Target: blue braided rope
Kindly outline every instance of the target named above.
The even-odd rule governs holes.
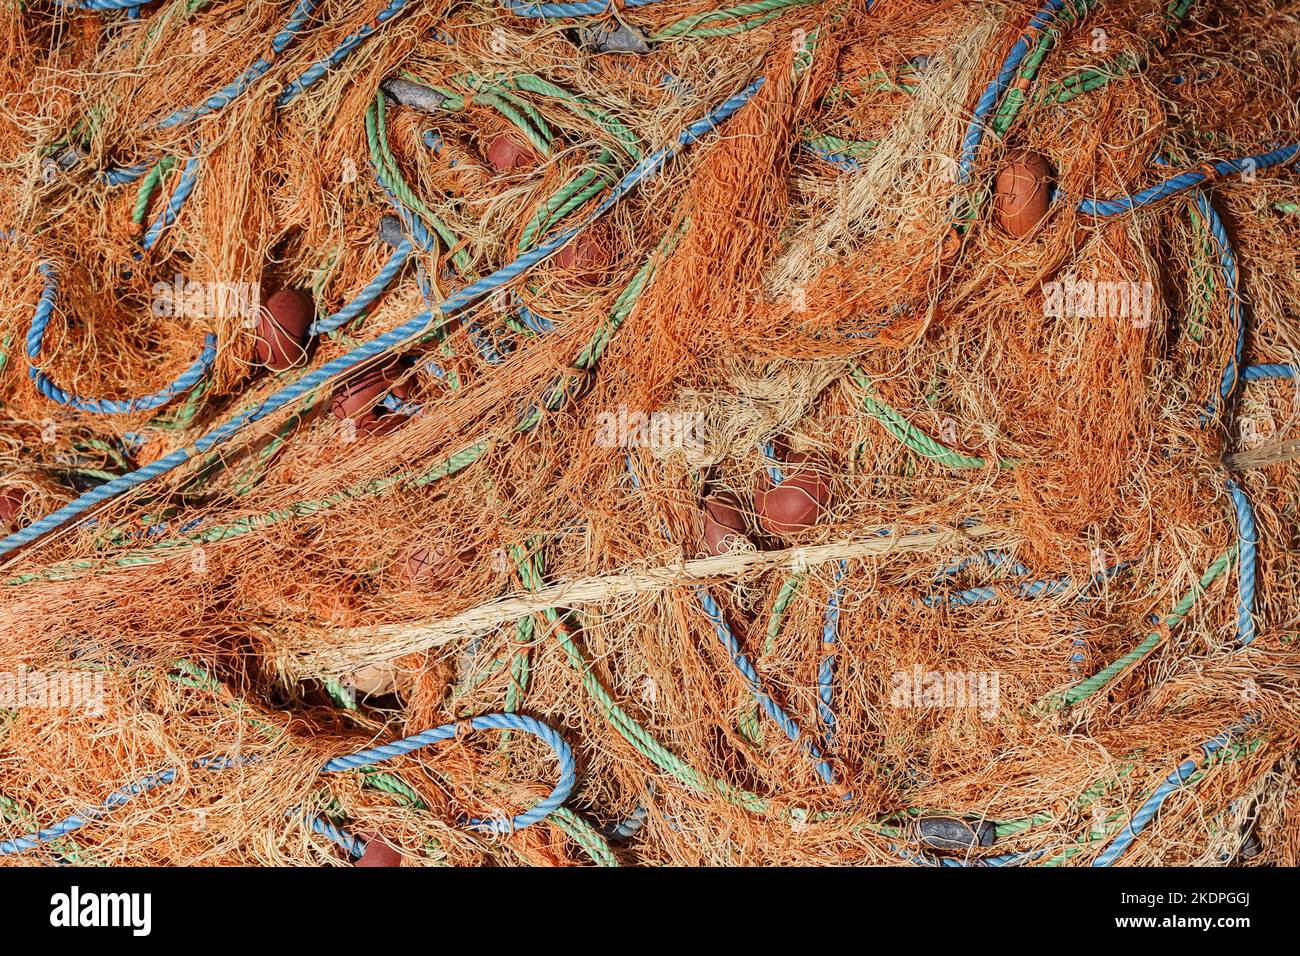
[[[918,599],[922,604],[932,608],[945,605],[952,607],[971,606],[996,600],[1000,597],[998,589],[990,586],[980,586],[953,593],[936,594],[934,590]],[[1067,575],[1054,578],[1044,578],[1020,582],[1015,589],[1019,597],[1030,599],[1053,596],[1068,590],[1072,579]],[[962,559],[937,574],[933,580],[936,586],[950,579],[976,561],[992,567],[1004,567],[1012,560],[1004,552],[987,550],[980,554]],[[1120,562],[1093,575],[1081,590],[1080,599],[1084,597],[1082,591],[1103,581],[1127,567],[1126,562]],[[1034,573],[1022,563],[1016,561],[1011,567],[1011,573],[1023,577]]]
[[[508,820],[470,819],[464,822],[472,828],[502,833],[512,832],[544,819],[567,799],[577,784],[576,769],[571,748],[559,734],[547,725],[533,718],[515,714],[489,714],[435,728],[403,739],[333,759],[321,768],[320,773],[335,773],[370,765],[413,752],[431,744],[454,738],[463,726],[478,730],[518,730],[537,737],[550,746],[560,764],[559,780],[550,795],[529,810]],[[47,828],[0,843],[0,856],[22,853],[64,836],[123,806],[134,797],[175,781],[179,773],[174,767],[149,775],[112,793],[99,805],[72,815]],[[311,829],[330,838],[356,857],[360,856],[365,844],[344,830],[316,817],[311,820]],[[191,770],[223,771],[256,762],[257,756],[215,756],[192,761]]]
[[[783,483],[785,479],[777,458],[774,442],[768,441],[761,444],[760,451],[765,461],[765,469],[773,486],[778,486]]]
[[[992,115],[1015,76],[1021,62],[1030,52],[1037,40],[1038,33],[1051,24],[1065,5],[1066,0],[1048,0],[1033,17],[1004,60],[995,79],[988,84],[976,105],[975,113],[964,137],[959,162],[959,181],[964,184],[968,181],[985,134],[988,128],[985,123]]]
[[[888,849],[903,860],[923,866],[945,868],[999,868],[1019,865],[1044,855],[1046,851],[1018,852],[983,858],[963,859],[952,857],[939,857],[923,851],[918,851],[888,843]]]
[[[987,549],[976,554],[965,557],[939,572],[934,579],[934,583],[938,584],[951,579],[973,565],[978,564],[995,568],[1005,567],[1012,559],[1004,552],[992,549]],[[1012,573],[1022,576],[1026,576],[1032,573],[1029,568],[1020,562],[1015,562],[1011,569]]]
[[[345,829],[334,825],[320,817],[313,817],[310,821],[310,825],[313,832],[325,836],[354,858],[359,859],[364,853],[366,843]]]
[[[616,5],[610,0],[581,0],[581,2],[559,3],[542,3],[525,0],[500,0],[502,6],[509,12],[520,17],[536,19],[559,19],[595,16],[616,11]],[[652,5],[664,0],[624,0],[623,7],[636,7]]]
[[[106,11],[138,9],[142,0],[56,0],[59,6],[66,8],[72,8],[85,11]]]
[[[101,414],[128,414],[160,407],[196,386],[208,372],[216,357],[216,337],[210,333],[205,337],[202,353],[185,371],[172,382],[152,394],[127,400],[84,398],[68,392],[56,385],[36,363],[41,353],[44,338],[56,304],[58,288],[57,275],[51,261],[39,261],[37,267],[45,282],[26,338],[26,348],[30,363],[29,374],[38,390],[53,401],[79,410]]]
[[[110,794],[99,806],[86,809],[46,828],[12,839],[0,842],[0,856],[12,855],[29,851],[43,844],[63,837],[129,802],[133,797],[174,781],[178,775],[173,768],[157,773],[151,774]]]
[[[176,110],[157,124],[157,129],[167,129],[191,122],[216,112],[223,108],[251,87],[254,82],[270,70],[272,61],[264,57],[260,57],[239,76],[200,104]],[[299,0],[289,18],[273,38],[271,44],[271,55],[279,54],[291,44],[306,25],[314,10],[317,0]]]
[[[391,0],[371,21],[343,39],[330,53],[310,66],[302,75],[290,82],[286,88],[276,99],[274,106],[278,109],[286,106],[321,79],[382,26],[402,12],[408,0]]]
[[[1011,565],[1010,572],[1022,578],[1033,573],[1021,562],[1012,562],[1010,556],[998,550],[985,550],[977,554],[966,557],[939,572],[934,579],[934,584],[938,585],[953,578],[973,564],[979,564],[993,568],[1001,568]],[[974,605],[996,600],[999,594],[995,587],[983,586],[966,589],[960,592],[938,595],[932,592],[920,598],[921,603],[930,608],[946,605],[953,607]],[[1024,597],[1036,597],[1059,593],[1069,586],[1069,577],[1053,579],[1043,579],[1017,584],[1017,591]]]
[[[823,654],[818,671],[819,715],[824,727],[824,740],[827,751],[833,750],[835,744],[836,718],[833,707],[834,674],[836,657],[834,649],[837,642],[841,603],[845,589],[840,583],[847,572],[847,562],[841,559],[834,572],[834,586],[831,590],[825,611],[822,640]]]
[[[549,726],[533,718],[522,715],[506,713],[477,716],[466,721],[446,724],[403,739],[331,760],[322,767],[321,773],[336,773],[371,765],[411,753],[430,745],[455,738],[459,730],[467,727],[473,730],[518,730],[535,736],[551,747],[560,765],[560,775],[557,783],[550,794],[527,811],[508,820],[471,818],[464,822],[471,828],[499,833],[509,833],[539,822],[564,803],[577,784],[576,770],[572,751],[565,739]]]
[[[624,821],[601,828],[602,834],[610,839],[626,839],[636,834],[643,826],[648,817],[649,811],[648,807],[639,804]]]
[[[1242,371],[1242,378],[1246,381],[1256,381],[1270,379],[1296,378],[1294,367],[1289,364],[1269,363],[1246,366]]]
[[[532,311],[523,301],[516,292],[513,297],[516,313],[529,329],[536,334],[544,334],[554,329],[554,323],[548,318]]]
[[[148,159],[129,166],[114,167],[102,172],[99,177],[101,183],[109,187],[123,185],[137,181],[146,175],[155,164],[154,159]]]
[[[1205,172],[1187,171],[1136,193],[1115,200],[1093,199],[1080,200],[1076,208],[1081,214],[1098,217],[1108,217],[1127,213],[1202,185],[1210,178]],[[1238,159],[1219,160],[1212,162],[1216,175],[1220,177],[1265,169],[1286,164],[1300,152],[1300,144],[1292,144],[1263,153]]]
[[[344,39],[330,54],[313,65],[285,89],[275,101],[275,108],[282,108],[321,79],[329,70],[340,63],[379,27],[402,11],[408,0],[391,0],[388,6],[378,14],[372,22]],[[199,106],[176,111],[158,124],[161,129],[173,127],[213,113],[227,105],[270,68],[271,64],[265,59],[260,59],[240,77]],[[297,9],[272,42],[272,49],[277,53],[282,52],[302,28],[314,8],[316,0],[301,0]],[[100,179],[107,186],[123,185],[137,180],[145,175],[152,166],[151,160],[126,167],[116,167],[101,174]],[[189,186],[169,206],[171,218],[175,218],[187,198],[197,171],[197,156],[192,170],[187,164],[186,172],[190,179]],[[145,239],[145,249],[150,248],[157,237],[152,226]],[[170,222],[154,223],[159,233]]]
[[[380,401],[380,405],[389,411],[410,417],[421,414],[424,410],[424,406],[414,402],[405,401],[388,392]]]
[[[760,707],[781,729],[792,742],[800,744],[811,761],[818,775],[825,783],[832,784],[836,782],[834,771],[815,744],[810,741],[802,741],[802,734],[798,723],[763,689],[761,679],[749,658],[743,653],[735,636],[725,621],[721,609],[705,587],[697,586],[696,593],[700,604],[713,625],[718,638],[727,651],[733,666]]]
[[[718,638],[728,652],[733,665],[741,676],[751,694],[764,712],[777,724],[792,742],[800,744],[802,735],[799,725],[762,687],[761,680],[752,663],[740,648],[738,640],[727,624],[720,608],[704,586],[700,585],[695,589],[698,601],[713,625]],[[810,742],[802,745],[822,780],[828,783],[835,783],[834,772],[815,745]],[[624,455],[626,468],[635,488],[642,489],[634,461],[629,449]],[[660,517],[660,530],[665,539],[671,541],[671,533],[665,520]]]
[[[176,221],[180,211],[194,189],[201,164],[201,156],[196,152],[185,164],[175,190],[165,207],[155,220],[151,223],[142,240],[142,247],[147,250],[153,247],[167,227]]]
[[[864,164],[859,160],[847,153],[841,152],[836,152],[829,148],[805,142],[800,147],[806,152],[823,161],[848,171],[857,171],[863,168]]]
[[[1238,524],[1238,544],[1237,553],[1238,575],[1238,623],[1237,636],[1239,645],[1243,647],[1251,644],[1257,635],[1253,611],[1255,603],[1258,537],[1252,508],[1246,494],[1234,480],[1226,479],[1225,485],[1233,504]]]
[[[1081,676],[1080,672],[1083,664],[1086,660],[1087,643],[1082,626],[1076,623],[1072,645],[1074,649],[1069,658],[1069,670],[1071,679],[1076,680]]]
[[[324,319],[313,321],[309,331],[312,336],[331,332],[352,321],[377,299],[399,273],[412,254],[413,248],[409,240],[403,239],[377,274],[357,295],[337,312]]]
[[[1239,731],[1234,729],[1219,734],[1201,745],[1201,759],[1192,758],[1181,763],[1136,811],[1120,833],[1111,842],[1093,863],[1093,867],[1109,867],[1118,859],[1137,837],[1152,821],[1167,798],[1182,787],[1201,765],[1220,749],[1231,741]]]
[[[1246,328],[1244,302],[1241,291],[1237,263],[1226,228],[1204,190],[1197,190],[1194,197],[1198,211],[1207,224],[1219,255],[1219,262],[1229,303],[1229,317],[1234,330],[1234,348],[1221,378],[1217,403],[1212,401],[1207,408],[1204,422],[1215,416],[1216,407],[1226,410],[1237,384],[1244,353]]]
[[[407,322],[329,362],[200,437],[191,448],[181,448],[136,471],[130,472],[88,491],[51,514],[0,540],[0,557],[36,539],[115,496],[169,472],[196,455],[202,455],[231,438],[247,426],[316,389],[330,379],[403,344],[426,330],[434,315],[427,309]],[[679,133],[675,143],[665,146],[636,165],[586,217],[503,267],[455,292],[437,307],[444,316],[450,316],[511,281],[564,246],[642,182],[658,174],[672,157],[729,118],[745,105],[761,87],[764,78],[760,78]]]

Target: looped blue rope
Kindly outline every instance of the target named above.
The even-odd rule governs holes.
[[[1187,171],[1131,195],[1112,200],[1098,199],[1083,199],[1077,205],[1078,211],[1084,215],[1099,217],[1108,217],[1127,213],[1202,185],[1210,178],[1205,172]],[[1300,153],[1300,144],[1291,144],[1263,153],[1237,159],[1217,160],[1210,164],[1214,169],[1217,176],[1225,176],[1261,170],[1288,163]]]
[[[83,411],[101,414],[126,414],[153,409],[164,405],[195,387],[208,372],[216,358],[216,337],[211,332],[206,336],[201,354],[185,371],[172,382],[152,394],[127,400],[85,398],[68,392],[56,385],[36,363],[40,355],[45,335],[56,304],[58,287],[56,271],[50,261],[40,261],[36,267],[44,279],[44,286],[26,340],[27,354],[30,362],[29,375],[40,392],[55,402]]]
[[[609,839],[618,840],[627,839],[634,835],[644,826],[649,814],[649,808],[643,805],[638,805],[625,820],[601,828],[601,833]]]
[[[998,589],[990,586],[977,586],[954,593],[938,591],[938,586],[954,578],[969,567],[976,563],[995,569],[1007,568],[1010,574],[1020,578],[1029,577],[1033,572],[1021,562],[1012,562],[1011,557],[1001,551],[987,550],[962,559],[937,573],[933,580],[935,586],[930,592],[919,599],[922,604],[932,608],[942,606],[958,607],[974,605],[993,601],[998,598]],[[1016,585],[1016,591],[1021,597],[1030,598],[1054,595],[1063,592],[1069,585],[1069,578],[1063,578],[1022,581]]]
[[[312,831],[325,837],[333,842],[355,859],[360,859],[364,853],[367,843],[344,828],[333,824],[321,817],[315,816],[310,818],[309,823]]]
[[[837,781],[834,772],[815,744],[804,739],[797,721],[792,717],[763,689],[761,680],[753,664],[740,648],[738,640],[725,621],[720,607],[704,587],[699,585],[696,590],[699,603],[713,625],[718,638],[726,650],[734,668],[741,677],[750,693],[763,711],[770,717],[792,742],[802,746],[818,775],[825,783],[833,784]]]
[[[412,255],[413,247],[408,240],[403,239],[377,274],[357,295],[337,312],[321,320],[314,321],[310,329],[310,335],[317,335],[331,332],[350,322],[363,312],[391,283]]]
[[[99,174],[99,179],[102,184],[110,187],[124,185],[137,181],[145,176],[155,165],[155,160],[151,158],[129,166],[113,167]]]
[[[571,747],[555,730],[534,718],[513,714],[489,714],[435,728],[403,739],[331,760],[321,768],[321,773],[336,773],[381,762],[454,737],[463,725],[478,730],[496,729],[521,731],[537,737],[550,746],[560,764],[559,780],[550,794],[529,810],[508,820],[472,819],[464,821],[471,828],[501,833],[508,833],[537,823],[563,804],[577,784],[576,770]],[[176,781],[179,772],[174,768],[168,768],[114,791],[100,804],[72,815],[49,827],[0,843],[0,856],[22,853],[64,836],[123,806],[136,796]],[[345,831],[316,816],[311,821],[312,830],[328,837],[358,858],[366,845]],[[223,771],[256,762],[257,756],[216,756],[194,760],[189,767],[194,770]]]
[[[507,820],[470,818],[464,823],[471,828],[499,833],[513,832],[541,821],[565,802],[578,782],[572,751],[567,742],[551,727],[533,718],[517,714],[506,713],[484,715],[430,729],[403,739],[333,759],[322,767],[321,773],[337,773],[375,764],[414,752],[427,746],[454,738],[464,725],[474,730],[517,730],[533,735],[551,747],[560,765],[559,779],[550,794],[530,809]]]
[[[1010,573],[1020,578],[1027,578],[1034,573],[1021,562],[1012,562],[1010,556],[1001,551],[987,550],[964,558],[938,573],[933,579],[934,587],[918,600],[927,607],[949,606],[954,607],[970,606],[997,600],[999,593],[997,588],[986,586],[973,587],[959,592],[940,592],[938,587],[972,565],[977,563],[993,568],[1009,568]],[[1054,578],[1042,578],[1019,582],[1014,589],[1018,596],[1027,599],[1055,596],[1064,592],[1070,587],[1071,579],[1068,575]],[[1127,563],[1121,562],[1095,573],[1081,588],[1078,599],[1085,599],[1087,589],[1100,583],[1127,567]]]
[[[95,11],[138,10],[143,0],[57,0],[58,5],[65,8],[71,8],[86,11]]]

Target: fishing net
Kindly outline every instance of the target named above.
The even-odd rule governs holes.
[[[18,864],[516,865],[1295,865],[1300,859],[1299,474],[1300,10],[1294,3],[1180,0],[591,2],[365,0],[4,0],[0,57],[0,856]]]

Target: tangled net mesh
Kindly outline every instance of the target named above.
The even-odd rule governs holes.
[[[692,0],[639,4],[170,0],[127,11],[6,0],[0,40],[0,532],[0,853],[7,864],[342,865],[384,846],[408,865],[742,864],[1295,865],[1300,859],[1297,391],[1300,212],[1296,159],[1215,171],[1213,160],[1258,156],[1300,139],[1300,10],[1293,2],[775,0],[724,9]],[[321,324],[305,366],[272,373],[257,352],[271,292],[304,289]],[[1025,151],[1050,160],[1056,199],[1027,235],[1001,227],[994,182]],[[198,379],[156,407],[103,415],[32,387],[36,369],[69,394],[123,402],[160,391],[193,364],[207,334],[216,344]],[[774,531],[755,490],[793,480],[816,470],[817,520]],[[383,414],[335,415],[339,385],[390,356]],[[741,541],[717,555],[705,544],[703,498],[722,494],[748,512]],[[450,724],[444,739],[356,770],[330,771],[333,759]],[[1137,208],[1092,215],[1085,200],[1122,198],[1197,169],[1206,179]],[[257,309],[175,308],[189,289],[259,289]],[[55,522],[41,519],[150,466],[164,470]],[[299,395],[210,444],[204,436],[298,383]],[[573,749],[568,758],[521,722],[473,728],[470,719],[499,714],[548,726]],[[57,269],[56,301],[35,354],[29,334],[49,283],[42,262]],[[967,844],[937,845],[926,825],[960,821]],[[736,96],[743,104],[698,136],[680,134]],[[1021,44],[1026,50],[990,107],[981,100]],[[616,25],[646,52],[600,52]],[[60,681],[91,692],[73,701],[35,698]],[[376,235],[381,217],[396,215],[405,251]],[[260,59],[267,67],[232,95],[214,94]],[[396,77],[436,102],[425,109],[391,92]],[[347,358],[386,335],[383,358]],[[107,797],[164,773],[106,810]],[[559,252],[527,256],[566,229]]]

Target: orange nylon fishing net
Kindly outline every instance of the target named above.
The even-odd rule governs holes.
[[[1074,0],[575,3],[294,0],[4,4],[0,57],[0,859],[19,864],[890,865],[1297,864],[1300,529],[1296,379],[1300,290],[1300,28],[1289,4]]]

